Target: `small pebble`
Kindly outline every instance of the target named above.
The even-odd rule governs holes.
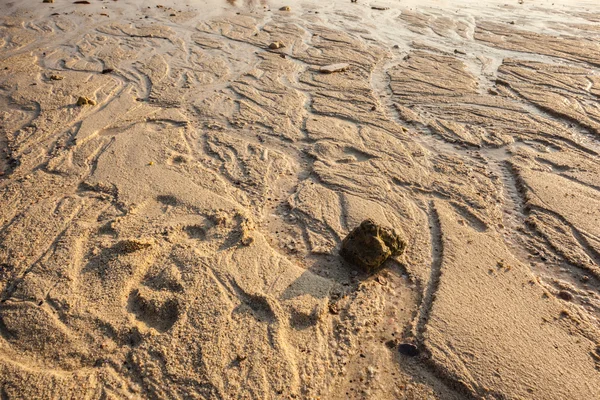
[[[407,343],[403,343],[398,346],[398,348],[399,352],[403,355],[410,357],[414,357],[418,355],[419,353],[419,349],[413,344]]]
[[[557,297],[558,297],[563,300],[567,301],[571,301],[573,300],[573,296],[570,292],[563,290],[562,290],[558,292]]]

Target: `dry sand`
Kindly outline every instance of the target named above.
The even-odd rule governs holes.
[[[5,399],[238,399],[600,399],[600,106],[600,7],[596,1],[357,1],[97,1],[82,5],[63,0],[0,1],[0,398]],[[405,254],[391,259],[375,274],[364,274],[338,256],[342,239],[367,217],[399,232],[408,244]]]

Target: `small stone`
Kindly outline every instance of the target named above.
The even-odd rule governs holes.
[[[43,3],[54,3],[54,0],[43,0]]]
[[[389,7],[376,6],[372,6],[371,9],[375,10],[386,11],[384,10],[389,10]]]
[[[288,6],[284,6],[279,9],[281,11],[291,11],[291,8]]]
[[[275,41],[277,42],[272,42],[269,46],[270,49],[278,49],[283,48],[285,47],[284,43],[280,41]]]
[[[52,75],[50,75],[49,79],[55,81],[63,80],[64,78],[63,76],[54,74]]]
[[[563,300],[567,301],[571,301],[573,300],[573,296],[570,292],[563,290],[562,290],[558,292],[557,297]]]
[[[377,373],[377,369],[374,366],[370,365],[367,368],[367,372],[370,378],[374,378]]]
[[[329,313],[333,315],[338,315],[339,313],[339,309],[337,304],[335,303],[329,303],[328,310],[329,308]]]
[[[254,242],[254,238],[248,234],[246,234],[248,233],[244,234],[241,240],[241,244],[245,246],[249,246]]]
[[[414,357],[418,355],[419,355],[419,349],[414,344],[408,343],[403,343],[398,346],[398,348],[399,352],[403,355],[410,357]]]
[[[329,74],[337,72],[342,72],[348,70],[349,66],[349,64],[345,63],[340,63],[336,64],[333,64],[325,66],[319,68],[319,72]]]
[[[115,70],[111,68],[106,68],[102,70],[101,73],[104,74],[108,74],[113,72]]]
[[[96,101],[83,96],[80,96],[78,99],[77,104],[78,106],[91,105],[93,106],[97,104],[97,102]]]
[[[389,257],[402,254],[405,250],[406,244],[400,237],[397,232],[392,229],[380,226],[370,219],[364,221],[346,236],[342,243],[340,254],[345,260],[363,269],[367,272],[371,272],[382,265]]]

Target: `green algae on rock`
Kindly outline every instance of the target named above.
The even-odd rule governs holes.
[[[379,267],[390,257],[402,254],[406,247],[405,241],[401,239],[398,233],[392,229],[378,225],[371,218],[363,221],[360,225],[350,232],[343,241],[340,255],[347,261],[363,269],[368,273]]]

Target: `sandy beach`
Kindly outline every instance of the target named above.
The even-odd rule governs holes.
[[[600,400],[600,7],[597,1],[351,0],[307,1],[199,0],[0,1],[0,399],[491,399]],[[377,259],[375,267],[360,262]]]

